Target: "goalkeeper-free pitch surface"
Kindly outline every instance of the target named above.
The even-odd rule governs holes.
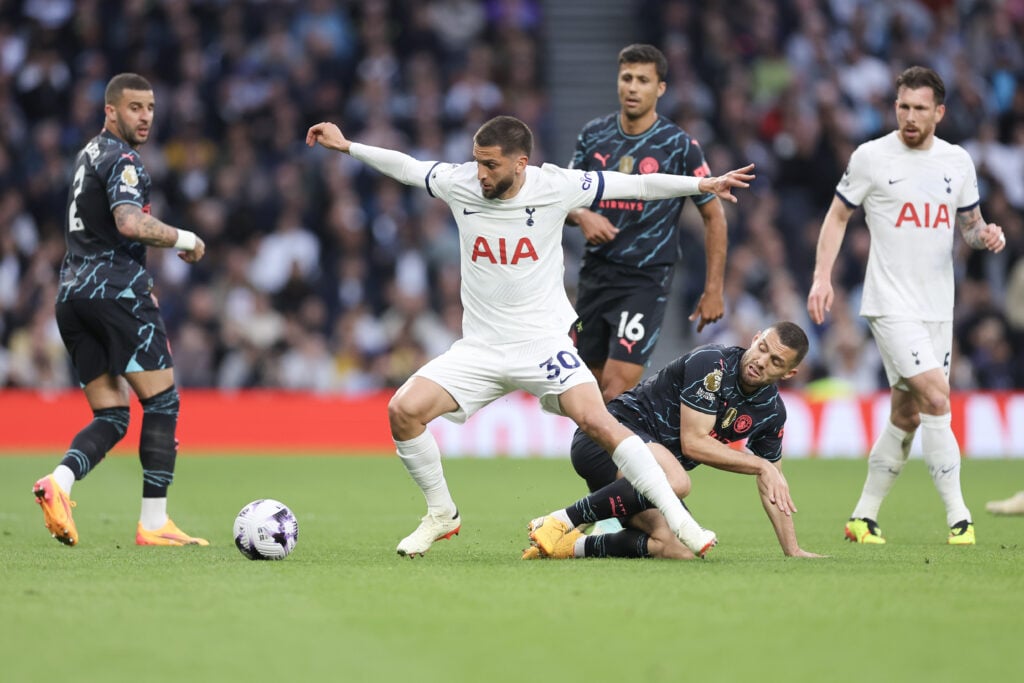
[[[189,455],[180,456],[168,511],[183,530],[209,539],[212,547],[158,548],[134,546],[142,477],[135,457],[111,456],[73,489],[80,545],[66,548],[49,537],[29,489],[56,464],[57,456],[0,456],[0,679],[11,681],[388,681],[419,682],[568,681],[1009,681],[1024,668],[1021,640],[1024,609],[1024,517],[998,518],[985,513],[984,503],[1024,488],[1024,461],[964,461],[962,481],[977,529],[977,547],[947,547],[944,512],[922,461],[910,461],[883,507],[879,522],[889,542],[884,546],[855,546],[843,541],[843,525],[861,490],[865,461],[790,461],[784,467],[797,505],[796,528],[803,549],[831,556],[818,560],[784,558],[761,506],[753,477],[697,468],[689,504],[699,522],[719,533],[720,543],[705,561],[675,562],[644,560],[520,561],[528,520],[576,500],[585,490],[566,459],[446,460],[446,474],[464,521],[460,536],[437,543],[425,558],[400,559],[393,548],[423,514],[423,499],[395,457]],[[232,546],[231,524],[242,505],[266,496],[290,505],[300,522],[299,543],[291,556],[280,562],[249,562]]]

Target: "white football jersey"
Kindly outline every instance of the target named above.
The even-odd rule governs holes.
[[[925,321],[947,321],[953,319],[954,279],[952,254],[957,211],[970,210],[980,202],[973,161],[964,149],[937,138],[929,150],[917,150],[906,147],[895,132],[860,145],[851,156],[848,167],[836,190],[837,196],[850,207],[863,206],[870,235],[870,246],[860,313],[864,316],[894,316]]]
[[[482,197],[475,161],[461,164],[437,163],[426,177],[426,190],[448,203],[458,225],[461,249],[461,294],[464,311],[463,337],[495,344],[526,341],[543,337],[566,335],[577,316],[569,301],[564,286],[563,227],[569,210],[593,205],[601,196],[603,181],[598,173],[564,169],[551,164],[526,167],[524,184],[514,198],[505,200]]]

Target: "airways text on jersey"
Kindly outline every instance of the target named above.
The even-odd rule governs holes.
[[[641,200],[601,200],[597,207],[602,210],[614,210],[637,211],[642,212],[645,208],[645,202]]]

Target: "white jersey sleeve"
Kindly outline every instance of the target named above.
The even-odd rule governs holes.
[[[962,147],[956,146],[953,148],[963,153],[965,159],[963,166],[966,172],[966,177],[965,181],[962,185],[960,194],[957,203],[957,212],[968,211],[976,207],[980,202],[980,197],[976,169],[974,165],[973,160],[967,152]]]
[[[420,185],[426,183],[428,173],[439,162],[429,161],[420,161],[402,152],[352,142],[349,151],[350,156],[365,163],[382,173],[406,185]]]
[[[847,167],[836,189],[837,196],[851,208],[857,208],[862,204],[871,187],[872,179],[870,175],[870,169],[865,158],[866,154],[862,145],[851,154]]]
[[[860,313],[865,316],[889,316],[926,321],[952,321],[954,296],[953,248],[957,210],[969,210],[979,202],[976,174],[972,160],[962,148],[935,137],[932,147],[926,150],[907,148],[894,131],[887,136],[862,144],[852,155],[846,172],[836,188],[836,195],[852,207],[862,204],[871,239]]]
[[[633,199],[654,200],[705,194],[699,190],[700,177],[684,176],[660,173],[640,174],[628,174],[612,171],[601,172],[604,182],[603,196],[608,199]]]

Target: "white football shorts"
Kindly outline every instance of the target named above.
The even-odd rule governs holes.
[[[464,339],[457,340],[449,350],[424,365],[414,374],[440,384],[455,400],[460,408],[443,416],[452,422],[463,423],[476,412],[493,401],[513,391],[520,389],[538,397],[544,410],[557,415],[562,415],[558,396],[570,388],[588,382],[596,382],[596,378],[579,357],[570,337],[564,336],[510,344],[495,345]]]
[[[941,368],[948,379],[950,371],[952,347],[953,321],[925,321],[902,319],[889,316],[866,317],[878,347],[890,386],[904,390],[910,389],[904,380],[932,369]]]

